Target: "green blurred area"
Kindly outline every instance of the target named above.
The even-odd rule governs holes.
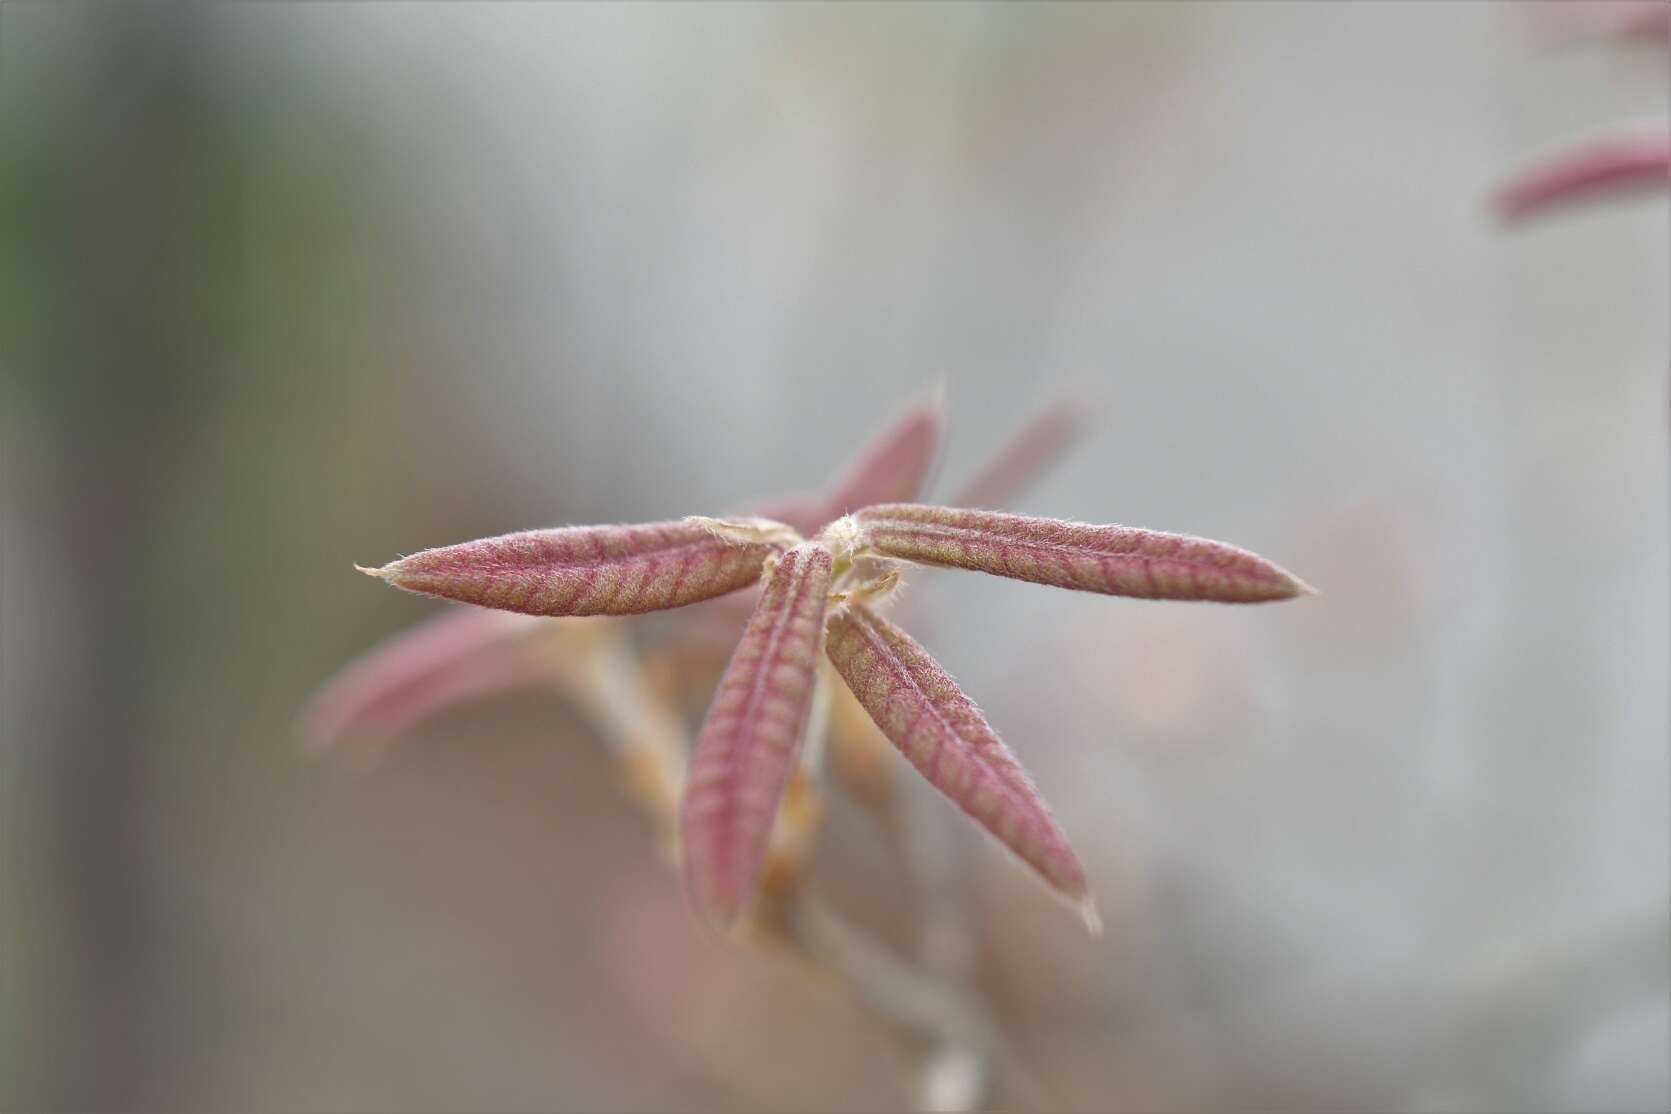
[[[445,344],[445,325],[419,280],[423,240],[416,218],[374,184],[401,164],[368,120],[294,72],[299,97],[274,103],[241,96],[211,48],[213,18],[187,8],[68,9],[9,5],[3,14],[3,200],[0,204],[8,554],[8,627],[8,812],[25,825],[7,858],[6,1101],[71,1109],[171,1106],[192,1044],[205,1038],[223,996],[212,942],[205,948],[178,899],[197,841],[247,822],[248,794],[265,779],[292,786],[300,775],[285,741],[293,711],[327,661],[355,650],[366,631],[318,621],[311,570],[340,564],[343,544],[406,504],[412,493],[379,489],[373,469],[427,415],[370,398],[388,382],[378,369],[411,364],[414,344]]]

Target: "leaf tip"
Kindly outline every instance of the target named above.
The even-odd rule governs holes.
[[[358,571],[366,575],[388,582],[393,574],[393,568],[397,561],[380,567],[372,567],[362,566],[356,563],[352,566]]]
[[[319,758],[332,748],[337,737],[321,723],[318,716],[311,709],[300,717],[292,730],[292,740],[297,751],[310,758]]]
[[[298,719],[292,730],[292,741],[296,751],[307,760],[328,764],[348,773],[356,775],[369,774],[381,764],[384,750],[382,746],[346,747],[341,745],[348,736],[344,726],[330,718],[319,703],[315,702]]]
[[[686,908],[690,918],[704,937],[713,942],[730,941],[740,919],[742,902],[740,898],[734,900],[728,895],[715,893],[712,887],[705,887],[695,864],[691,862],[684,839],[678,841],[678,853],[681,859],[681,871]]]
[[[1089,936],[1099,938],[1103,935],[1104,927],[1102,919],[1093,896],[1088,893],[1076,903],[1076,909]]]
[[[943,413],[946,408],[949,392],[949,376],[942,372],[931,380],[929,387],[923,394],[921,404],[922,408],[937,413]]]
[[[1286,569],[1271,563],[1267,562],[1280,581],[1283,592],[1277,599],[1288,599],[1321,595],[1320,590]]]
[[[1231,597],[1211,597],[1234,603],[1277,602],[1321,594],[1318,589],[1287,569],[1263,557],[1241,551],[1252,566],[1253,576],[1258,586],[1251,594],[1241,598]]]

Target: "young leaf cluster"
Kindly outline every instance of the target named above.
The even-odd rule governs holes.
[[[823,656],[883,733],[930,783],[1094,922],[1085,869],[1030,778],[972,700],[919,643],[884,616],[880,606],[910,564],[963,569],[1083,592],[1151,599],[1254,603],[1288,599],[1309,591],[1300,580],[1260,556],[1221,542],[1170,533],[909,502],[921,488],[937,454],[943,420],[937,399],[910,412],[827,493],[761,506],[750,516],[526,531],[423,551],[366,572],[404,590],[527,617],[623,616],[676,608],[762,586],[691,753],[678,812],[678,838],[687,891],[697,910],[718,927],[732,924],[756,893],[775,818],[795,770]]]

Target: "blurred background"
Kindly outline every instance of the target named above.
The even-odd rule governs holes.
[[[0,819],[0,1108],[22,1110],[524,1111],[901,1110],[917,1104],[923,1052],[794,953],[705,940],[588,722],[557,696],[520,695],[427,724],[371,777],[304,760],[291,739],[297,709],[343,662],[436,609],[358,577],[350,565],[520,527],[718,513],[754,497],[815,487],[901,403],[943,378],[953,423],[943,477],[966,477],[1023,413],[1073,388],[1095,417],[1078,450],[1011,509],[1205,534],[1258,550],[1320,587],[1320,598],[1246,610],[1085,598],[977,576],[919,575],[920,633],[1027,763],[1090,868],[1109,930],[1093,940],[1016,865],[932,796],[922,812],[953,849],[973,979],[1033,1097],[998,1074],[987,1103],[1081,1111],[1664,1110],[1670,1102],[1668,544],[1668,204],[1649,194],[1504,228],[1486,202],[1503,175],[1576,136],[1668,122],[1665,44],[1552,37],[1532,6],[1296,3],[1067,6],[275,4],[215,7],[6,5],[0,11],[0,555],[3,559]],[[813,868],[851,919],[901,953],[910,947],[895,863],[838,801]]]

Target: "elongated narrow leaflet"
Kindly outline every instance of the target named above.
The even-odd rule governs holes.
[[[530,636],[542,628],[538,619],[478,608],[459,607],[395,636],[342,671],[317,694],[299,723],[302,740],[310,749],[326,749],[350,738],[370,744],[384,744],[421,722],[458,705],[511,690],[550,682],[552,669],[530,648]]]
[[[1207,539],[1119,526],[1090,525],[1002,513],[910,504],[867,507],[854,515],[864,545],[880,555],[927,565],[967,569],[1070,589],[1141,598],[1249,603],[1286,599],[1309,591],[1306,585],[1276,565],[1243,549]]]
[[[408,591],[525,614],[551,616],[626,615],[679,607],[737,590],[755,582],[772,547],[721,538],[696,523],[668,522],[639,525],[572,527],[522,532],[424,551],[367,572]]]
[[[681,810],[680,833],[684,874],[693,905],[718,927],[732,924],[755,889],[775,817],[796,762],[814,687],[826,605],[832,579],[833,558],[828,548],[805,542],[784,552],[768,578],[759,602],[723,676],[693,752]]]
[[[1054,889],[1088,911],[1086,874],[1063,832],[1022,767],[988,724],[980,710],[916,641],[862,603],[847,608],[830,621],[826,652],[855,696],[885,734],[926,779],[1038,873]]]
[[[1615,137],[1566,150],[1517,174],[1496,192],[1494,203],[1504,220],[1521,220],[1560,207],[1630,190],[1652,190],[1662,192],[1671,187],[1671,141],[1662,134],[1642,137]]]

